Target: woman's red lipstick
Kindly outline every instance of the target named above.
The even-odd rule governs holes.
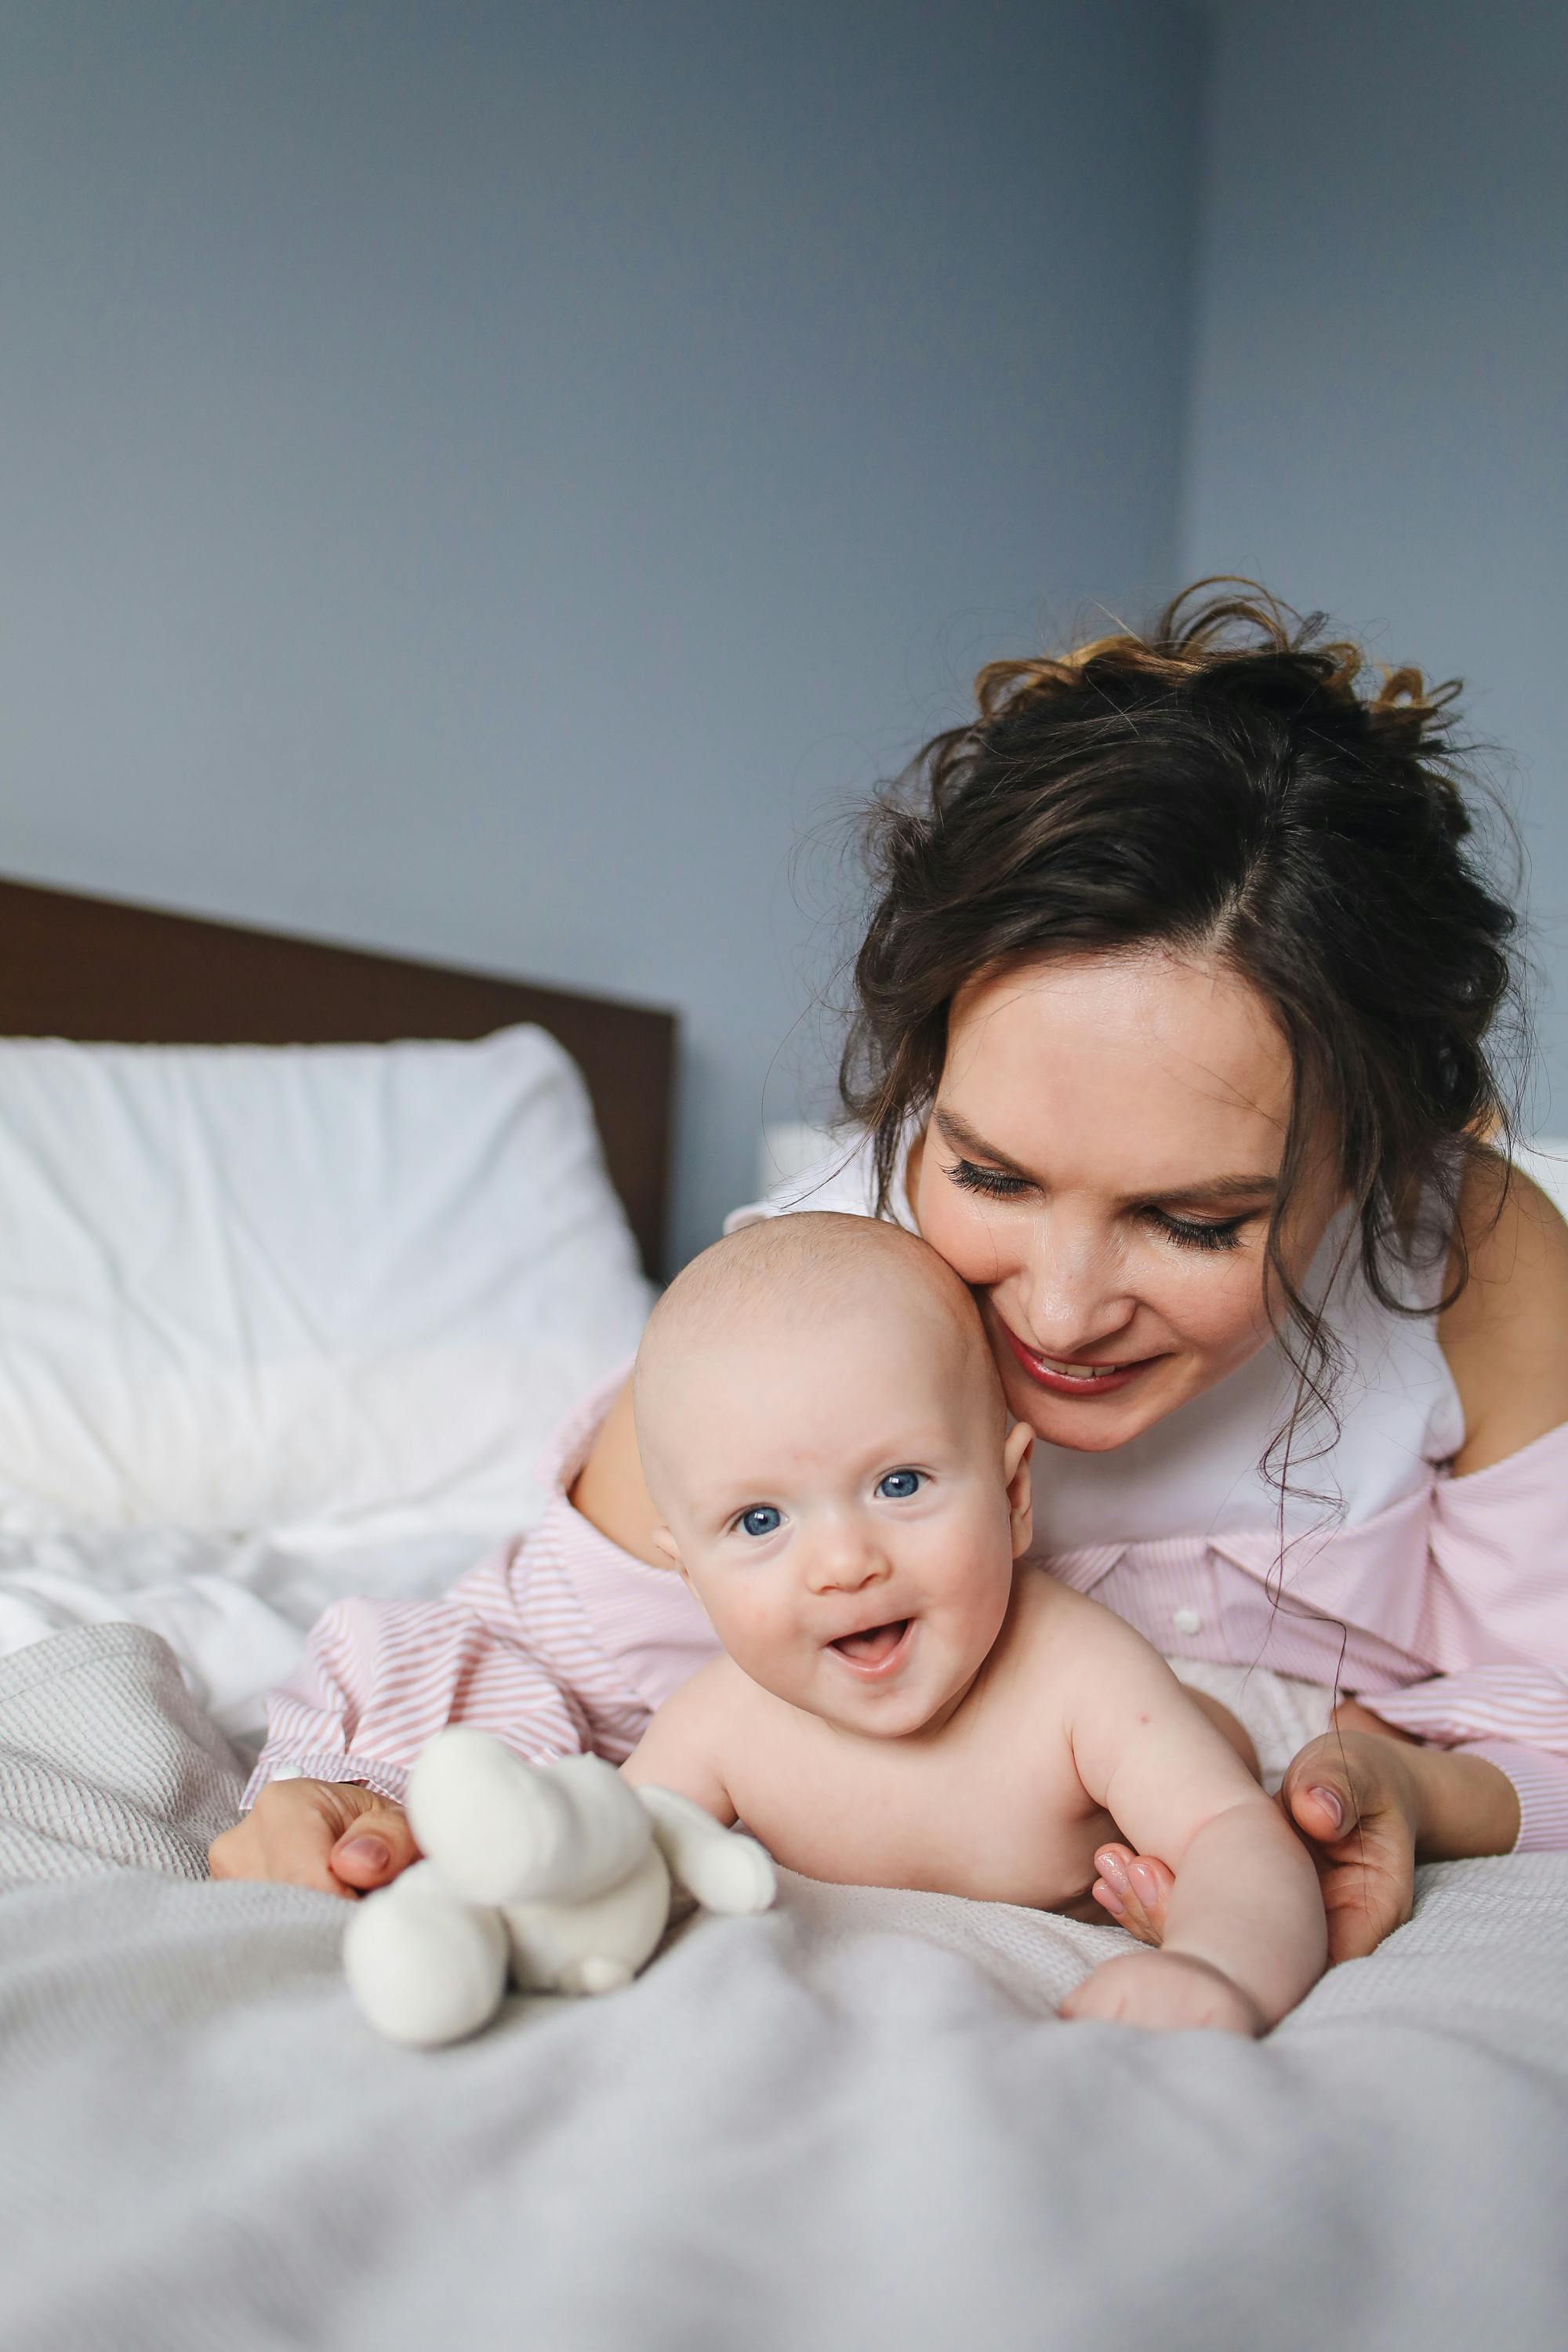
[[[1020,1367],[1034,1383],[1049,1393],[1081,1402],[1092,1402],[1120,1391],[1158,1359],[1152,1358],[1133,1360],[1110,1368],[1093,1368],[1093,1377],[1075,1377],[1061,1372],[1025,1344],[1004,1321],[1001,1329]]]

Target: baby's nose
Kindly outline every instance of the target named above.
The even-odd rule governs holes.
[[[816,1547],[807,1573],[808,1583],[816,1591],[856,1591],[887,1574],[889,1563],[879,1547],[861,1530],[846,1528],[824,1538]]]

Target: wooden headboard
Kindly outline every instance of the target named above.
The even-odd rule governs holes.
[[[375,1044],[407,1038],[475,1038],[509,1024],[533,1022],[552,1033],[575,1059],[591,1093],[608,1168],[651,1274],[664,1271],[676,1018],[661,1010],[12,881],[0,881],[0,1034],[130,1044]]]

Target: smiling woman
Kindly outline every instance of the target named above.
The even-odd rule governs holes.
[[[869,1136],[880,1208],[931,1104],[1002,1145],[1017,1128],[1021,1093],[1056,1161],[1092,1129],[1111,1181],[1099,1191],[1172,1245],[1213,1250],[1253,1234],[1248,1293],[1267,1262],[1270,1297],[1249,1347],[1279,1329],[1307,1395],[1321,1396],[1338,1353],[1333,1331],[1300,1282],[1336,1204],[1373,1297],[1399,1312],[1410,1263],[1453,1255],[1458,1287],[1468,1246],[1458,1198],[1508,1117],[1485,1041],[1510,993],[1511,914],[1468,854],[1471,823],[1451,741],[1452,686],[1429,691],[1417,670],[1397,670],[1364,692],[1364,656],[1257,595],[1174,604],[1146,638],[1121,634],[1058,658],[991,665],[977,680],[978,719],[935,739],[876,808],[868,839],[878,895],[856,971],[859,1009],[845,1059],[845,1099]],[[1221,1351],[1189,1370],[1125,1435],[1232,1369]],[[1004,1162],[971,1154],[961,1182],[999,1200]],[[1106,1354],[1089,1328],[1073,1329],[1083,1370]],[[1049,1006],[1019,1003],[1022,975],[1053,991]],[[988,1127],[973,1100],[994,1101],[1007,1096]]]
[[[1373,1944],[1407,1908],[1413,1857],[1568,1842],[1568,1603],[1543,1570],[1568,1531],[1568,1234],[1489,1139],[1508,1132],[1488,1039],[1511,996],[1510,913],[1473,854],[1465,781],[1451,742],[1452,688],[1430,691],[1415,669],[1373,679],[1361,654],[1253,593],[1174,605],[1152,630],[981,673],[974,719],[936,739],[875,807],[868,835],[875,887],[843,1087],[859,1139],[764,1206],[859,1209],[918,1229],[973,1288],[1014,1414],[1035,1430],[1037,1539],[1058,1576],[1116,1607],[1211,1692],[1231,1676],[1359,1697],[1331,1740],[1312,1739],[1285,1773],[1285,1801],[1320,1853],[1341,1957]],[[1138,1929],[1158,1924],[1131,1883],[1122,1915]]]
[[[1319,1863],[1335,1958],[1367,1950],[1409,1911],[1415,1861],[1568,1843],[1568,1603],[1559,1575],[1568,1515],[1568,1228],[1488,1139],[1508,1131],[1488,1041],[1510,995],[1510,912],[1477,859],[1445,689],[1431,693],[1414,669],[1373,678],[1360,655],[1254,593],[1172,608],[1151,631],[981,673],[976,717],[934,740],[878,804],[869,834],[874,887],[843,1088],[855,1129],[837,1155],[731,1223],[811,1208],[884,1220],[920,1234],[972,1291],[1014,1421],[1034,1431],[1033,1541],[1058,1580],[1110,1605],[1209,1698],[1235,1707]],[[595,1630],[602,1722],[576,1734],[607,1754],[714,1641],[659,1549],[626,1389],[586,1404],[569,1435],[550,1520],[511,1584]],[[280,1719],[322,1751],[370,1738],[382,1720],[372,1636],[355,1644],[329,1624],[312,1642],[310,1687]],[[426,1686],[435,1721],[473,1712],[479,1651],[505,1633],[489,1586],[452,1611],[463,1639]],[[1138,1933],[1158,1934],[1165,1888],[1153,1853],[1109,1878],[1100,1899]],[[726,1542],[767,1547],[780,1532],[757,1493],[735,1503]],[[544,1739],[551,1696],[542,1687],[531,1723],[508,1737]]]

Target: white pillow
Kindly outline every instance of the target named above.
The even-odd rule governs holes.
[[[547,1433],[587,1386],[634,1349],[650,1299],[624,1214],[605,1172],[585,1087],[569,1057],[543,1030],[519,1026],[479,1042],[288,1048],[83,1046],[50,1041],[0,1041],[0,1528],[147,1525],[364,1539],[437,1527],[488,1534],[526,1525],[541,1506],[535,1461]]]

